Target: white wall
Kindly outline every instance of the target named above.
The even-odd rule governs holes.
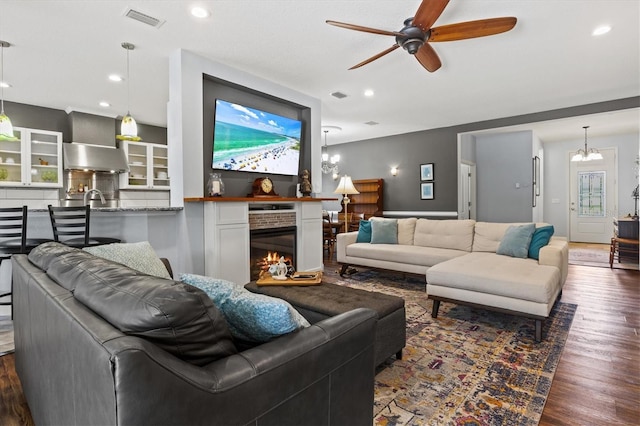
[[[568,236],[569,216],[569,154],[584,146],[584,138],[559,142],[544,143],[545,160],[544,175],[544,221],[553,224],[555,228],[555,235]],[[636,159],[639,153],[639,133],[594,138],[589,137],[587,146],[600,149],[605,148],[617,148],[618,156],[617,160],[618,174],[618,208],[615,216],[623,216],[634,212],[634,201],[631,197],[631,193],[638,183],[634,169]]]

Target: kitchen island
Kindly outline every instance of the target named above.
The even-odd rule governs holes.
[[[178,236],[177,225],[179,213],[183,211],[183,207],[109,207],[101,208],[91,208],[90,236],[94,236],[118,238],[124,242],[134,242],[149,241],[159,255],[172,260],[177,258],[177,247],[176,243]],[[53,239],[53,234],[48,209],[29,209],[28,218],[28,237],[33,238],[46,238]]]

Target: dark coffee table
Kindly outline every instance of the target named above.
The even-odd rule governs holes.
[[[375,366],[379,365],[395,354],[398,360],[402,358],[402,350],[406,344],[406,322],[404,300],[399,297],[376,292],[372,292],[324,282],[320,285],[306,286],[277,286],[273,285],[263,286],[258,286],[254,281],[244,287],[253,292],[279,298],[287,301],[293,306],[312,324],[327,318],[358,308],[368,308],[374,310],[378,316],[376,331],[375,352]]]

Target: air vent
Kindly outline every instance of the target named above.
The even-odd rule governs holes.
[[[332,93],[331,92],[331,96],[336,97],[334,98],[342,99],[349,96],[341,92],[337,91]]]
[[[132,19],[151,26],[155,28],[159,28],[164,24],[165,20],[161,20],[131,8],[129,8],[125,11],[124,16]]]
[[[378,122],[372,121],[367,121],[369,122],[365,122],[364,124],[372,126],[380,124]]]

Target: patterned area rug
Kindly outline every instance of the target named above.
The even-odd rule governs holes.
[[[431,317],[431,301],[427,300],[424,278],[385,271],[364,270],[345,278],[330,273],[325,275],[326,280],[338,284],[400,296],[405,299],[407,322],[407,343],[402,360],[391,359],[377,371],[374,408],[374,425],[392,426],[411,425],[537,425],[539,421],[577,306],[559,301],[543,328],[543,341],[537,345],[534,340],[535,325],[533,320],[442,302],[437,320]]]
[[[570,247],[569,252],[569,263],[575,265],[610,268],[609,259],[609,247],[607,244],[605,249],[579,248]],[[638,263],[634,263],[627,261],[621,263],[616,261],[613,266],[614,268],[621,269],[625,269],[638,270],[639,268]]]

